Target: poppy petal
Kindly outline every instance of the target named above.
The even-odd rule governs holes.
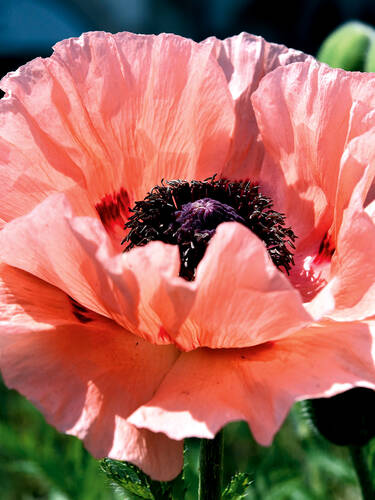
[[[267,188],[274,200],[282,200],[283,206],[276,208],[288,215],[288,222],[299,237],[298,245],[306,245],[306,238],[320,242],[332,224],[340,170],[340,162],[348,141],[354,138],[356,134],[363,133],[365,125],[368,129],[375,124],[375,120],[363,120],[363,111],[354,101],[361,101],[367,106],[373,106],[375,102],[375,78],[370,74],[345,72],[316,62],[307,61],[278,68],[264,77],[252,97],[256,117],[264,146],[275,162],[266,164],[265,171],[261,173],[261,178],[268,184]],[[283,182],[274,182],[277,177],[282,177]],[[276,192],[281,189],[285,190],[282,196]],[[354,117],[359,112],[359,119]],[[278,167],[282,171],[277,173]]]
[[[0,216],[7,221],[28,211],[46,196],[57,191],[64,191],[77,184],[86,191],[92,207],[106,195],[126,189],[132,201],[143,198],[148,191],[163,178],[202,178],[221,172],[228,153],[234,121],[233,103],[225,77],[208,47],[174,35],[144,36],[127,33],[112,34],[100,32],[94,32],[59,42],[52,57],[45,59],[38,58],[5,77],[0,84],[7,93],[0,106],[0,134],[2,138],[0,153],[4,160],[0,173],[8,182],[0,184],[0,196],[3,201]],[[91,215],[89,207],[78,215]],[[9,171],[12,177],[10,190]]]
[[[92,254],[93,246],[89,247],[82,244],[71,227],[72,211],[70,204],[63,194],[54,194],[38,205],[29,214],[18,218],[7,224],[0,233],[0,258],[3,262],[31,273],[64,291],[85,307],[106,316],[116,315],[116,311],[121,311],[121,315],[127,318],[128,326],[136,324],[137,320],[135,315],[138,293],[135,279],[131,273],[126,273],[127,283],[126,293],[114,297],[112,284],[106,272],[97,262]],[[87,225],[86,230],[91,229],[91,239],[95,239],[97,244],[111,253],[111,243],[103,227],[97,219],[87,218],[87,222],[92,221],[92,226]]]
[[[196,291],[194,303],[185,322],[181,326],[176,341],[186,350],[203,346],[214,348],[247,347],[285,336],[311,322],[312,318],[304,309],[300,295],[291,285],[285,274],[278,270],[269,257],[264,243],[245,227],[237,223],[230,222],[219,225],[198,268],[194,284]]]
[[[247,349],[223,349],[219,350],[201,349],[182,354],[164,380],[153,398],[145,405],[137,409],[128,420],[136,426],[158,432],[163,432],[173,439],[180,439],[191,436],[213,438],[220,428],[231,421],[244,420],[248,422],[254,436],[260,444],[269,445],[294,401],[315,397],[329,397],[356,386],[361,386],[375,389],[374,358],[373,348],[374,322],[364,323],[336,323],[332,322],[307,328],[278,341]]]
[[[63,292],[25,272],[2,264],[0,287],[1,306],[0,313],[0,342],[1,352],[0,365],[6,384],[27,396],[44,414],[49,422],[60,430],[77,436],[84,440],[89,451],[96,457],[108,456],[133,462],[154,478],[160,480],[170,480],[178,474],[182,465],[182,443],[168,439],[165,435],[155,434],[147,430],[139,430],[127,422],[127,417],[140,405],[150,399],[163,378],[178,357],[178,351],[172,346],[154,346],[118,326],[112,321],[91,312],[82,321],[83,313],[81,318],[75,316],[71,300]]]
[[[225,74],[235,105],[236,121],[233,140],[228,162],[223,172],[223,176],[228,178],[257,180],[262,162],[264,152],[262,143],[258,139],[259,132],[250,98],[252,94],[257,88],[262,78],[269,72],[280,66],[312,58],[304,53],[273,43],[269,43],[261,37],[245,33],[222,40],[211,37],[200,43],[212,47],[213,54]]]

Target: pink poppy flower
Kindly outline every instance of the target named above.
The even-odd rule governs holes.
[[[294,401],[308,398],[330,396],[356,386],[375,388],[373,340],[375,308],[375,204],[368,193],[375,175],[375,76],[332,69],[301,53],[247,34],[220,41],[212,37],[199,44],[174,35],[144,36],[128,34],[90,33],[58,43],[51,58],[37,59],[4,78],[1,84],[6,93],[0,104],[0,263],[0,366],[6,383],[28,397],[59,430],[80,437],[93,454],[131,461],[156,479],[169,480],[178,474],[182,464],[182,440],[189,436],[212,438],[222,426],[233,420],[247,420],[257,441],[268,446]],[[122,238],[127,234],[130,251],[123,253]],[[295,236],[294,265],[290,248]]]

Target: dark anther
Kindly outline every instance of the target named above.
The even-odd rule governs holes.
[[[179,246],[181,262],[180,275],[188,280],[194,280],[196,269],[205,252],[209,241],[220,223],[234,221],[241,223],[262,239],[274,264],[288,273],[294,263],[292,251],[296,237],[290,227],[285,227],[285,216],[272,209],[272,200],[259,192],[259,187],[248,181],[232,182],[225,179],[218,179],[214,176],[203,181],[194,180],[190,182],[181,180],[162,181],[150,191],[142,201],[136,201],[134,207],[129,211],[134,213],[125,225],[125,229],[129,231],[122,243],[127,242],[126,250],[157,240]]]

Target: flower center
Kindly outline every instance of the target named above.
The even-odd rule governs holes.
[[[142,246],[151,241],[159,240],[165,243],[178,245],[181,259],[180,276],[190,281],[194,279],[197,267],[204,254],[209,242],[219,224],[230,221],[241,223],[262,239],[274,264],[288,273],[294,263],[292,251],[296,237],[290,227],[285,227],[285,216],[272,209],[272,200],[261,194],[258,187],[249,181],[231,182],[225,179],[216,180],[214,176],[204,181],[185,181],[179,180],[163,181],[149,192],[143,201],[136,201],[134,207],[130,210],[133,214],[125,225],[125,229],[129,231],[122,243],[128,242],[125,251],[137,246]]]
[[[183,244],[188,239],[199,239],[206,238],[206,234],[210,239],[218,225],[223,222],[236,221],[245,224],[244,219],[230,206],[217,200],[209,198],[203,198],[196,201],[187,203],[181,206],[181,210],[175,211],[176,221],[180,226],[177,230],[176,235],[178,244]]]

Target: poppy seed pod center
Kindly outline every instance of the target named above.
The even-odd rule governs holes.
[[[203,198],[196,201],[184,204],[179,211],[176,211],[176,222],[181,225],[177,230],[176,234],[177,240],[179,244],[188,239],[201,239],[207,236],[211,237],[214,233],[218,225],[223,222],[236,221],[245,224],[245,220],[237,213],[233,207],[214,199],[208,198]]]
[[[249,181],[231,181],[224,179],[218,179],[214,176],[203,181],[194,180],[190,182],[183,180],[162,181],[160,185],[154,187],[146,196],[144,200],[136,201],[134,207],[129,210],[133,213],[124,227],[128,232],[122,243],[127,242],[126,250],[157,240],[179,246],[181,263],[180,276],[190,281],[194,279],[197,267],[218,225],[224,222],[234,221],[244,225],[260,238],[265,244],[269,254],[275,265],[288,273],[294,263],[292,251],[296,237],[291,228],[285,226],[285,216],[272,209],[272,200],[261,194],[258,187]]]

